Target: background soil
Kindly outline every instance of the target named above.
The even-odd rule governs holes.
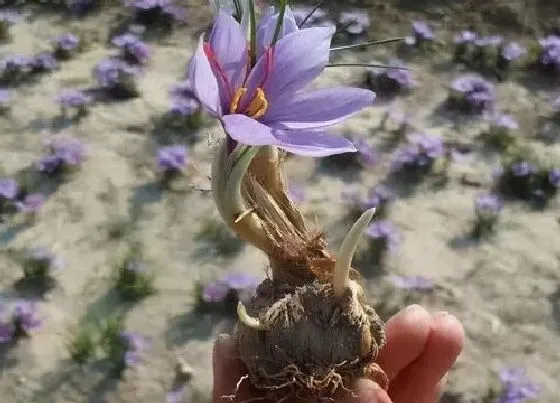
[[[230,328],[231,320],[212,314],[194,314],[194,282],[211,280],[226,272],[245,271],[265,278],[266,259],[256,250],[247,246],[233,256],[221,256],[214,247],[197,236],[209,219],[218,219],[208,191],[193,190],[186,193],[161,193],[154,184],[153,159],[158,143],[192,143],[190,155],[196,167],[190,174],[190,182],[200,189],[209,189],[211,148],[207,140],[220,134],[216,126],[188,136],[158,128],[157,119],[169,109],[168,88],[181,79],[198,34],[210,24],[211,13],[202,1],[182,1],[189,9],[188,23],[165,38],[152,38],[153,57],[145,76],[139,81],[142,97],[129,101],[95,105],[89,116],[73,127],[60,126],[53,98],[61,87],[90,87],[92,65],[113,51],[106,45],[110,33],[127,15],[122,7],[109,7],[82,19],[70,18],[57,10],[25,5],[26,20],[12,28],[13,42],[0,46],[1,54],[36,52],[50,47],[50,38],[68,30],[88,37],[89,48],[59,70],[33,83],[18,87],[12,115],[0,119],[0,164],[6,175],[12,175],[33,163],[42,150],[41,134],[68,131],[87,142],[88,158],[82,170],[69,182],[55,189],[44,187],[51,194],[35,225],[26,229],[0,224],[0,245],[6,253],[0,254],[0,297],[9,302],[18,296],[12,285],[22,273],[7,251],[39,245],[49,246],[67,261],[67,268],[57,276],[58,285],[39,306],[45,325],[30,339],[0,355],[0,395],[4,403],[163,402],[171,384],[178,356],[194,367],[194,375],[184,401],[209,402],[212,342],[217,334]],[[487,187],[499,155],[476,152],[468,161],[452,165],[449,184],[437,191],[427,183],[394,203],[390,218],[399,228],[403,242],[383,272],[363,263],[359,266],[369,298],[377,303],[384,318],[409,302],[423,303],[430,311],[447,310],[463,321],[467,335],[466,349],[451,375],[446,401],[481,402],[499,367],[521,365],[544,390],[538,402],[557,402],[560,395],[560,217],[558,202],[542,213],[514,203],[506,206],[496,238],[480,245],[462,241],[472,218],[472,199],[483,189],[466,186],[460,180],[466,173]],[[408,66],[413,70],[420,85],[408,96],[393,101],[412,114],[416,127],[451,139],[474,144],[483,123],[459,120],[440,112],[450,81],[465,70],[450,63],[452,33],[470,26],[482,32],[499,33],[531,45],[539,35],[560,29],[560,3],[553,1],[483,1],[367,1],[327,2],[322,6],[334,12],[361,6],[370,11],[372,25],[369,34],[372,40],[409,34],[412,19],[431,20],[442,43],[434,53],[407,56]],[[111,380],[96,366],[78,369],[69,361],[66,345],[71,327],[90,317],[119,310],[127,311],[127,327],[151,338],[144,363],[119,382]],[[365,189],[385,176],[387,164],[361,171],[326,168],[320,161],[292,157],[287,164],[291,183],[305,185],[306,199],[301,206],[324,229],[335,248],[349,226],[339,194],[345,185],[356,183]],[[560,146],[533,140],[538,118],[554,94],[560,95],[560,86],[543,85],[536,77],[521,76],[497,84],[501,106],[518,116],[526,142],[544,159],[560,160]],[[110,290],[114,264],[123,245],[132,240],[141,242],[156,274],[157,294],[133,306],[122,306]],[[339,128],[345,134],[367,138],[384,151],[387,135],[376,129],[387,102],[381,102]],[[387,279],[390,274],[421,275],[435,280],[435,292],[425,295],[395,289]],[[318,85],[361,84],[361,69],[327,69]],[[383,60],[395,54],[394,45],[338,55],[345,62]],[[109,237],[109,230],[123,220],[129,224],[120,238]]]

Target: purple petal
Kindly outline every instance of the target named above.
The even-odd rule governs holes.
[[[277,131],[273,133],[277,141],[277,146],[287,151],[301,156],[316,157],[321,157],[358,151],[351,141],[345,138],[327,134],[323,132],[311,131]]]
[[[232,138],[242,144],[252,146],[273,145],[277,145],[277,140],[268,126],[262,124],[251,118],[244,115],[235,114],[233,115],[227,115],[222,118],[222,124],[226,133]]]
[[[336,124],[365,108],[372,105],[376,97],[374,92],[365,89],[341,87],[342,88],[331,88],[299,93],[295,95],[287,97],[282,100],[278,100],[270,112],[266,114],[266,122],[274,122],[273,127],[289,129],[310,129],[324,127]]]
[[[279,17],[279,14],[275,12],[274,7],[271,7],[265,16],[261,20],[257,28],[257,55],[260,57],[271,44]],[[283,23],[278,38],[278,40],[289,34],[298,30],[298,27],[293,14],[289,6],[287,6],[285,12]]]
[[[247,65],[248,54],[246,37],[237,21],[230,15],[222,11],[220,11],[214,22],[212,31],[208,41],[215,57],[228,81],[231,88],[237,88],[241,86],[242,81],[245,77],[245,69]]]
[[[204,51],[204,41],[202,35],[199,40],[198,46],[189,64],[189,80],[193,87],[193,91],[198,100],[212,116],[217,117],[221,115],[221,103],[219,86],[208,59]]]
[[[247,81],[248,94],[254,94],[255,89],[259,87],[263,88],[269,104],[273,104],[277,98],[298,91],[315,79],[322,71],[329,60],[331,38],[335,31],[333,27],[315,27],[289,33],[275,44],[273,51],[267,52],[260,57],[250,74]]]

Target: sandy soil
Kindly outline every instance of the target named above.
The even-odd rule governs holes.
[[[0,242],[6,253],[0,254],[0,297],[9,302],[18,296],[12,285],[22,273],[6,251],[40,245],[49,246],[67,261],[67,267],[57,275],[58,285],[39,306],[45,325],[29,339],[0,356],[0,394],[4,403],[163,402],[172,381],[176,360],[181,357],[195,369],[185,401],[209,401],[211,350],[214,337],[231,326],[231,321],[209,314],[193,314],[195,281],[208,281],[228,271],[244,270],[264,278],[266,258],[249,246],[233,257],[220,256],[196,237],[209,217],[218,218],[208,192],[195,190],[184,193],[160,193],[154,185],[153,158],[158,142],[187,142],[186,138],[156,129],[152,120],[165,113],[169,105],[168,86],[181,79],[198,32],[210,22],[207,10],[191,3],[188,24],[165,38],[152,41],[153,57],[145,76],[139,81],[142,97],[129,101],[94,105],[90,115],[68,129],[52,123],[59,110],[52,100],[59,88],[92,86],[91,69],[98,60],[114,51],[105,45],[109,28],[115,24],[122,10],[112,9],[78,20],[30,11],[26,21],[13,27],[13,42],[1,46],[1,53],[31,53],[49,47],[50,37],[69,30],[87,35],[90,46],[74,60],[64,63],[62,69],[17,89],[12,116],[0,118],[0,162],[6,175],[12,175],[32,164],[42,151],[41,135],[64,130],[86,141],[89,158],[79,173],[51,193],[34,226],[23,229],[2,224]],[[382,273],[361,266],[369,298],[378,303],[384,317],[409,302],[420,302],[433,311],[445,309],[463,321],[467,335],[466,349],[450,377],[449,394],[460,393],[463,397],[447,401],[480,402],[496,371],[502,366],[521,365],[544,390],[539,402],[556,402],[560,393],[560,304],[560,217],[557,202],[544,212],[534,212],[519,203],[506,205],[498,234],[492,241],[476,245],[459,241],[471,225],[473,197],[482,189],[461,185],[461,177],[466,173],[487,187],[498,156],[475,152],[469,161],[452,165],[450,183],[436,191],[427,184],[395,203],[390,216],[401,232],[403,242]],[[508,5],[478,6],[474,0],[458,2],[390,2],[380,6],[378,2],[365,2],[373,16],[372,38],[407,34],[411,18],[433,18],[441,39],[450,41],[450,32],[470,23],[529,42],[560,16],[554,1],[529,9],[520,1]],[[151,338],[144,363],[117,382],[108,379],[102,369],[93,366],[79,369],[69,361],[66,345],[71,328],[89,317],[111,313],[119,309],[127,312],[127,327]],[[450,139],[474,143],[481,126],[481,122],[459,122],[436,113],[446,96],[445,86],[463,70],[448,63],[450,52],[443,49],[430,56],[412,56],[409,61],[420,85],[408,96],[394,101],[413,114],[415,126]],[[306,201],[301,205],[325,230],[336,247],[348,226],[339,194],[346,183],[375,184],[386,172],[386,164],[363,172],[325,170],[315,161],[292,157],[287,168],[292,182],[305,184]],[[157,293],[134,306],[122,306],[111,292],[112,271],[121,248],[132,240],[140,241],[156,275]],[[536,117],[555,89],[523,85],[521,80],[510,80],[498,85],[500,105],[518,116],[529,145],[544,158],[560,159],[560,147],[529,139],[535,131]],[[191,182],[201,189],[209,189],[208,176],[211,153],[207,138],[220,134],[215,127],[201,131],[190,151],[196,170],[191,170]],[[386,105],[382,103],[350,120],[341,130],[356,137],[367,137],[382,150],[385,135],[375,130]],[[386,277],[391,274],[427,276],[438,284],[433,294],[411,294],[394,288]],[[361,70],[327,69],[319,84],[345,83],[357,85]],[[340,57],[347,62],[390,56],[394,48],[388,47],[367,52],[347,53]],[[124,219],[131,224],[121,238],[110,238],[109,229]]]

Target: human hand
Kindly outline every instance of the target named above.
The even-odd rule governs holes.
[[[385,391],[372,381],[364,379],[359,380],[353,388],[353,393],[341,398],[340,402],[365,403],[435,403],[442,393],[447,373],[450,369],[463,349],[464,339],[464,331],[462,326],[454,316],[441,312],[431,315],[423,308],[417,305],[411,305],[389,319],[385,325],[387,344],[380,352],[377,362],[386,373],[390,381],[389,391]],[[234,342],[229,335],[221,335],[214,345],[213,360],[213,403],[224,402],[223,396],[231,395],[236,389],[237,383],[246,373],[243,363],[237,358]],[[243,402],[263,395],[250,388],[247,382],[242,382],[236,395],[236,401]]]

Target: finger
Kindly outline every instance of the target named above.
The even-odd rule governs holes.
[[[419,357],[425,347],[430,331],[431,316],[425,309],[418,305],[410,305],[388,320],[385,326],[387,344],[381,351],[376,362],[383,368],[390,380],[395,379],[398,373]]]
[[[399,374],[390,387],[389,394],[395,403],[419,402],[419,396],[427,396],[433,399],[434,388],[452,366],[461,352],[464,344],[464,331],[462,326],[454,316],[442,312],[435,315],[432,320],[430,333],[423,352],[418,358]]]
[[[229,334],[220,334],[214,345],[212,361],[213,369],[213,402],[216,403],[226,402],[227,400],[223,397],[236,394],[237,383],[246,373],[243,363],[238,357],[236,350],[235,343]],[[244,393],[241,389],[238,394]]]
[[[344,395],[342,402],[345,403],[392,403],[391,400],[385,391],[376,383],[368,379],[360,379],[355,383],[352,391],[347,391]]]

